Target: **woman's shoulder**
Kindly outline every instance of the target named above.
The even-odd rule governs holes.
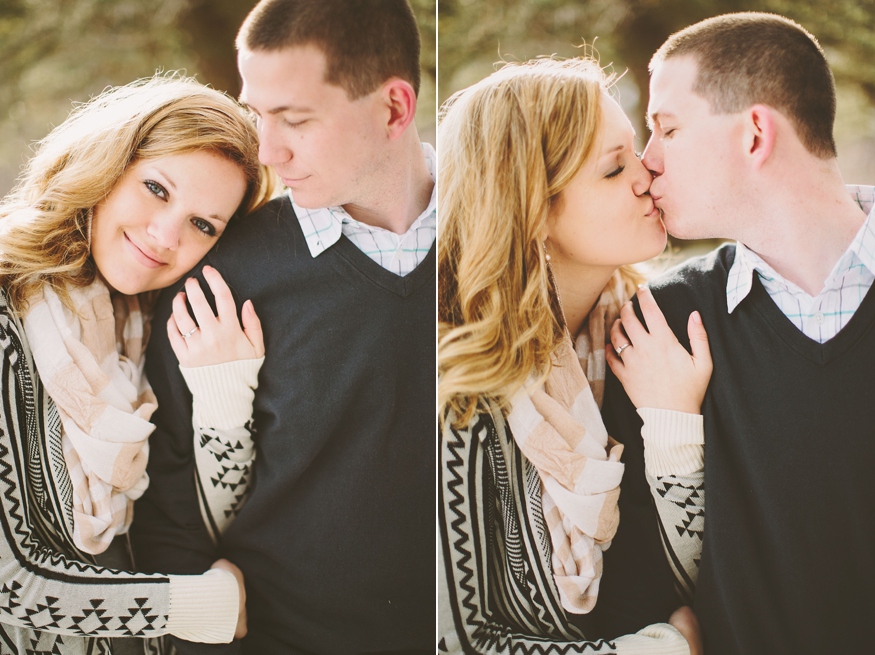
[[[448,437],[452,436],[455,441],[470,442],[473,438],[482,443],[488,442],[490,436],[506,430],[505,413],[496,403],[489,401],[482,401],[475,412],[466,420],[460,421],[458,416],[452,412],[447,413],[442,422],[442,432]]]
[[[0,287],[0,320],[2,324],[17,333],[19,330],[19,322],[17,319],[17,314],[10,304],[5,288]]]

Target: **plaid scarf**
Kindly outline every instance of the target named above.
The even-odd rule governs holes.
[[[148,438],[154,427],[148,420],[156,407],[156,400],[143,373],[145,341],[144,336],[145,321],[137,297],[113,293],[97,278],[90,286],[67,290],[76,312],[66,307],[52,288],[46,286],[31,299],[23,323],[40,379],[57,408],[62,424],[62,446],[73,489],[73,540],[79,549],[94,554],[104,552],[115,535],[126,532],[132,520],[133,501],[140,497],[149,484],[145,470],[148,457]]]
[[[529,384],[514,395],[507,421],[518,447],[537,470],[541,479],[543,514],[551,537],[553,574],[563,607],[570,612],[579,614],[591,611],[596,602],[602,570],[602,551],[608,548],[619,523],[618,501],[624,465],[619,461],[624,447],[608,436],[600,414],[606,366],[604,350],[606,335],[629,294],[620,275],[616,274],[594,307],[574,346],[569,335],[555,353],[551,374],[542,385]]]

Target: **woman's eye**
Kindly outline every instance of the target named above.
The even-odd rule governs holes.
[[[287,127],[293,128],[297,128],[301,126],[308,121],[304,120],[303,120],[295,122],[287,120],[288,119],[283,119]]]
[[[168,195],[166,189],[160,184],[152,180],[145,180],[144,184],[148,189],[151,193],[160,198],[166,200]]]
[[[216,236],[216,230],[214,226],[209,222],[203,219],[199,218],[192,219],[192,224],[200,231],[204,234],[208,236]]]
[[[671,136],[675,130],[675,128],[671,128],[666,130],[663,132],[663,138],[667,138]]]
[[[622,173],[622,172],[625,168],[625,166],[617,166],[619,167],[607,175],[606,176],[607,179],[611,179],[616,177]]]

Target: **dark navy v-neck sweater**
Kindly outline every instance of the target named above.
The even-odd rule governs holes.
[[[652,284],[654,295],[678,338],[688,348],[686,329],[689,313],[699,309],[709,336],[715,370],[704,402],[706,507],[704,547],[694,606],[705,632],[705,651],[711,655],[788,655],[873,652],[875,604],[875,405],[872,378],[875,367],[875,289],[870,291],[844,330],[823,345],[806,337],[780,311],[759,282],[730,316],[726,308],[726,279],[735,255],[734,246],[725,246],[708,256],[694,260]],[[640,425],[629,402],[615,386],[609,411],[615,414],[613,437],[632,445],[631,454],[640,453]],[[631,543],[650,544],[647,557],[655,557],[652,548],[656,519],[621,515],[621,530],[626,523],[626,541],[617,552],[635,553]],[[623,571],[623,560],[604,558],[609,596],[627,592],[633,581],[609,577],[612,571]],[[666,595],[664,571],[653,567],[650,590],[657,599]]]
[[[384,270],[345,238],[313,259],[288,199],[281,198],[231,227],[205,261],[221,272],[240,303],[251,298],[264,328],[266,355],[255,397],[256,458],[254,487],[245,507],[222,538],[218,553],[240,566],[246,578],[249,631],[241,652],[258,654],[432,651],[434,638],[435,414],[435,248],[415,270],[403,278]],[[149,467],[150,489],[136,507],[135,534],[137,565],[147,570],[190,572],[208,568],[217,555],[202,530],[194,489],[190,398],[163,329],[175,289],[162,294],[147,357],[147,372],[159,402]]]

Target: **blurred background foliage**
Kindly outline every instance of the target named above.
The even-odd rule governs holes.
[[[0,0],[0,195],[10,190],[34,144],[67,116],[74,102],[82,102],[111,85],[124,84],[156,72],[182,69],[199,80],[236,97],[240,90],[233,44],[239,25],[258,0],[47,0]],[[435,143],[436,58],[436,0],[411,0],[422,34],[422,84],[416,121],[423,139]]]
[[[875,0],[438,0],[439,63],[438,102],[443,103],[452,93],[485,77],[503,61],[515,61],[554,54],[568,58],[595,51],[605,67],[622,76],[617,86],[619,99],[638,132],[638,148],[643,148],[649,135],[644,124],[649,82],[647,67],[650,57],[671,33],[705,18],[732,11],[768,11],[794,19],[815,35],[823,46],[836,77],[838,97],[836,133],[840,167],[847,183],[875,184]],[[681,244],[696,251],[714,244]]]

